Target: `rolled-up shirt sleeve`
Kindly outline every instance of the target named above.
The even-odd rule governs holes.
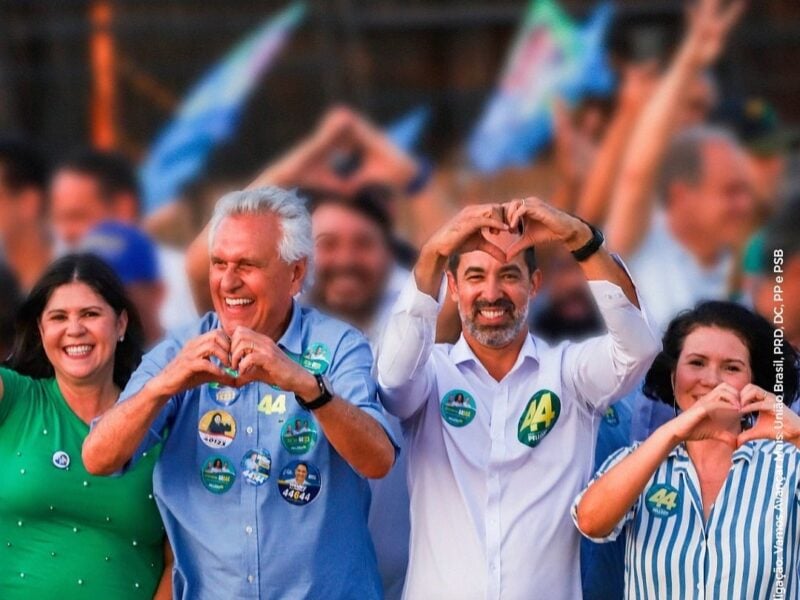
[[[581,531],[578,525],[577,514],[577,508],[582,498],[591,485],[612,468],[627,457],[640,445],[638,443],[629,447],[621,448],[609,456],[600,467],[592,479],[582,491],[578,494],[573,503],[570,511],[574,523],[576,527],[584,537],[596,543],[606,543],[615,541],[623,531],[625,527],[635,516],[639,503],[639,499],[634,503],[608,535],[598,538],[588,536],[585,532]]]
[[[412,273],[398,298],[382,336],[377,362],[377,374],[381,397],[384,405],[389,412],[401,419],[407,419],[417,412],[425,402],[432,388],[434,379],[433,368],[430,359],[435,342],[436,322],[440,308],[438,301],[418,289]]]
[[[372,375],[372,354],[367,340],[362,336],[354,331],[348,331],[340,342],[334,357],[334,366],[329,375],[331,386],[336,395],[349,402],[375,419],[384,430],[395,449],[395,455],[399,452],[400,446],[391,428],[387,422],[381,406],[378,401],[376,385]]]
[[[647,317],[646,309],[637,293],[640,309],[629,301],[620,287],[608,281],[596,280],[588,282],[590,290],[595,299],[607,329],[607,334],[578,343],[567,345],[564,356],[564,373],[571,375],[565,379],[565,385],[592,410],[605,411],[609,404],[633,390],[643,378],[661,347],[660,340]]]

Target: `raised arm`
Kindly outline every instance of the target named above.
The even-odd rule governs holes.
[[[738,0],[723,8],[723,0],[702,0],[689,13],[689,29],[673,61],[644,110],[633,132],[613,195],[606,229],[608,245],[623,256],[629,256],[635,252],[649,228],[653,206],[653,190],[659,168],[675,128],[676,117],[685,103],[687,91],[692,80],[715,61],[724,47],[729,31],[738,19],[745,4]]]
[[[389,412],[402,419],[410,418],[423,405],[433,384],[433,375],[429,361],[434,344],[437,317],[441,309],[438,299],[448,258],[454,253],[482,250],[505,262],[505,253],[482,236],[481,228],[507,230],[507,224],[498,216],[502,214],[498,205],[476,205],[465,208],[435,233],[423,247],[412,275],[397,301],[384,331],[377,360],[377,374],[383,402]]]
[[[643,107],[652,93],[657,78],[656,67],[653,63],[631,65],[625,70],[618,99],[617,108],[580,192],[575,214],[588,222],[603,223],[607,216],[610,199],[620,166],[633,129]]]

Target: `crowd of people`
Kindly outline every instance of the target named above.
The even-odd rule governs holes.
[[[0,139],[0,353],[0,439],[6,484],[0,490],[0,587],[2,598],[261,598],[514,599],[800,598],[800,418],[797,413],[800,335],[800,197],[787,196],[793,140],[764,101],[731,102],[721,97],[711,71],[743,9],[743,3],[701,0],[688,13],[687,30],[669,63],[626,66],[608,119],[591,132],[561,104],[556,111],[553,196],[454,203],[434,165],[398,148],[361,114],[342,106],[329,111],[310,135],[261,171],[249,184],[218,199],[206,226],[182,249],[157,239],[164,222],[143,217],[134,166],[120,154],[85,148],[49,167],[33,145],[17,138]]]

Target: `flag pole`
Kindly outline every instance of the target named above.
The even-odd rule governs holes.
[[[89,16],[91,25],[90,42],[90,54],[92,77],[91,114],[91,139],[94,146],[104,149],[111,149],[117,146],[118,137],[115,125],[116,101],[115,76],[115,47],[112,29],[113,12],[110,0],[95,0],[91,3]]]

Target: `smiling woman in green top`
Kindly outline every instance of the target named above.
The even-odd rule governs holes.
[[[171,597],[170,569],[164,564],[172,559],[152,492],[152,474],[157,452],[152,453],[122,477],[96,477],[87,473],[81,461],[81,447],[91,422],[114,404],[141,356],[142,327],[116,276],[100,259],[87,255],[69,255],[55,262],[41,278],[20,310],[14,348],[7,367],[0,368],[0,487],[0,589],[4,600],[57,598],[61,600],[106,598],[118,600]]]

